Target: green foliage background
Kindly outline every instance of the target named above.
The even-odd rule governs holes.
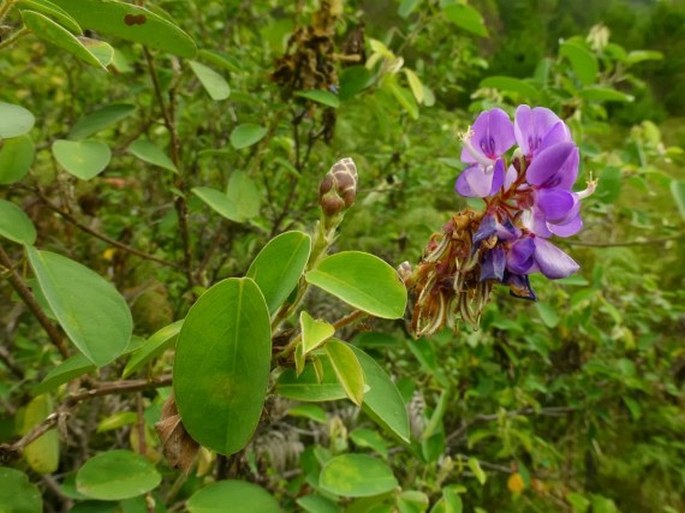
[[[168,466],[153,428],[171,388],[153,385],[133,394],[102,395],[70,408],[42,456],[59,447],[56,464],[48,470],[14,454],[1,463],[24,472],[39,489],[46,511],[200,511],[201,491],[227,477],[254,483],[266,489],[283,511],[342,512],[501,511],[672,512],[685,511],[685,358],[684,227],[685,5],[682,1],[618,0],[456,0],[240,2],[158,0],[139,3],[177,24],[201,49],[193,59],[219,75],[209,87],[188,60],[162,48],[147,48],[101,29],[84,35],[110,43],[116,51],[106,70],[88,64],[34,32],[8,43],[22,25],[19,1],[0,25],[0,101],[25,106],[37,119],[30,133],[36,153],[27,176],[0,184],[0,197],[22,208],[37,228],[37,247],[65,255],[112,281],[128,303],[135,323],[131,351],[156,331],[182,318],[203,290],[226,277],[243,276],[260,249],[277,234],[292,229],[312,232],[319,217],[317,191],[324,173],[339,157],[353,156],[360,174],[356,202],[346,215],[333,249],[369,251],[396,267],[403,261],[417,262],[430,235],[468,203],[453,192],[454,181],[462,167],[457,133],[465,130],[480,110],[500,105],[511,113],[519,103],[548,106],[569,123],[582,154],[582,180],[599,177],[597,193],[584,203],[584,231],[558,244],[582,265],[578,275],[555,282],[534,278],[538,303],[520,302],[498,289],[477,331],[443,332],[430,339],[412,340],[402,321],[365,321],[338,334],[373,356],[393,378],[408,409],[413,443],[404,445],[346,400],[301,405],[270,394],[253,441],[237,456],[227,458],[204,450],[187,474]],[[12,287],[10,269],[22,277],[51,316],[20,245],[1,239],[6,258],[0,268],[0,443],[12,444],[72,395],[102,383],[119,382],[129,357],[125,354],[99,370],[82,361],[79,380],[64,384],[36,403],[35,386],[64,359]],[[145,455],[140,472],[154,487],[131,498],[98,502],[76,490],[76,472],[96,455],[122,448]],[[79,119],[114,103],[132,105],[131,112],[88,136],[112,150],[105,170],[85,181],[61,165],[52,143],[67,138]],[[349,454],[375,454],[395,477],[388,491],[366,499],[331,494],[324,476],[331,457]],[[306,44],[320,60],[293,73],[311,81],[279,82],[275,73],[295,29],[319,24],[317,15],[341,7],[332,24],[334,49],[326,55],[314,36]],[[332,322],[350,312],[348,307],[315,290],[304,299],[308,312]],[[167,347],[126,379],[155,380],[171,372],[174,350]],[[210,187],[230,198],[218,207],[193,188]],[[314,101],[290,93],[311,88],[330,93]],[[272,500],[252,490],[254,502],[271,512]],[[137,150],[133,143],[148,140],[157,150]],[[173,115],[173,132],[159,105]],[[225,488],[226,498],[249,493]],[[601,24],[611,35],[602,44]],[[6,483],[21,482],[9,472]]]

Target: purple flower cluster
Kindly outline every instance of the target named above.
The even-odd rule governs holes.
[[[563,278],[576,272],[579,266],[573,259],[548,240],[552,235],[567,237],[575,234],[581,229],[580,200],[592,194],[596,184],[591,181],[583,192],[572,192],[578,174],[579,152],[565,123],[548,108],[521,105],[516,110],[514,123],[502,109],[492,109],[481,113],[463,139],[461,158],[468,166],[457,179],[456,191],[463,196],[483,198],[486,203],[486,211],[472,239],[472,250],[480,253],[480,281],[493,280],[508,284],[514,295],[530,299],[536,299],[527,279],[529,274],[539,272],[551,279]],[[505,155],[516,145],[513,156],[508,163]]]

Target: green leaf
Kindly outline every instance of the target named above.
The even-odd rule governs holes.
[[[397,505],[400,513],[422,513],[426,511],[429,505],[429,498],[425,493],[414,490],[408,490],[402,492],[397,498]]]
[[[485,37],[489,35],[482,16],[479,11],[470,5],[462,4],[452,4],[445,7],[443,11],[447,19],[459,27],[478,36]]]
[[[335,333],[335,328],[329,323],[325,321],[312,318],[310,314],[305,311],[301,311],[299,320],[302,334],[303,353],[307,354],[318,347]]]
[[[197,196],[206,204],[216,212],[225,218],[239,223],[245,221],[239,212],[239,206],[233,202],[221,191],[208,187],[195,187],[190,191]]]
[[[104,67],[100,60],[75,36],[70,32],[43,14],[34,11],[24,10],[21,13],[24,23],[37,37],[66,51],[89,64],[98,67]]]
[[[189,64],[192,70],[206,91],[213,100],[218,101],[227,99],[230,95],[230,89],[229,85],[222,75],[207,66],[196,61],[190,60]]]
[[[256,217],[259,213],[261,201],[261,195],[260,191],[253,180],[244,171],[236,170],[231,175],[229,179],[226,191],[226,196],[237,208],[239,217],[244,220],[248,220]]]
[[[424,431],[421,436],[421,440],[425,441],[429,439],[434,435],[444,430],[443,423],[442,421],[447,409],[449,397],[448,389],[443,389],[440,396],[437,404]]]
[[[328,414],[320,407],[313,404],[301,404],[290,408],[287,412],[288,415],[296,417],[302,417],[324,424],[328,422]]]
[[[612,101],[613,102],[630,102],[634,101],[634,97],[630,95],[609,87],[595,86],[587,87],[581,90],[579,94],[581,98],[589,101],[606,102]]]
[[[267,128],[257,124],[251,123],[247,123],[245,124],[241,124],[235,127],[230,135],[229,139],[232,146],[236,149],[242,149],[251,146],[255,144],[265,137],[268,131]]]
[[[334,371],[348,398],[357,405],[361,406],[364,395],[364,374],[361,366],[353,350],[345,343],[336,339],[333,339],[328,341],[324,347],[332,365]]]
[[[295,97],[296,96],[302,97],[313,101],[332,108],[338,108],[340,105],[340,100],[338,96],[327,90],[309,90],[307,91],[300,91],[295,93]]]
[[[398,15],[402,18],[407,18],[417,7],[421,2],[421,0],[402,0],[398,9]]]
[[[407,292],[396,271],[389,265],[378,257],[367,253],[355,251],[348,251],[334,254],[325,258],[311,271],[305,274],[306,281],[328,292],[354,307],[380,318],[393,319],[400,318],[404,315],[407,299]]]
[[[33,162],[35,154],[35,147],[30,137],[25,135],[4,140],[0,144],[0,184],[12,184],[22,179],[28,172]]]
[[[97,433],[118,429],[124,426],[136,424],[139,415],[135,412],[129,411],[122,411],[109,416],[100,421],[96,429]]]
[[[33,394],[42,394],[54,390],[60,385],[68,382],[84,374],[94,371],[97,367],[84,355],[80,353],[70,357],[48,372],[44,379],[33,389]]]
[[[25,7],[33,11],[37,11],[47,16],[52,18],[63,27],[76,34],[81,35],[83,31],[74,18],[61,8],[50,1],[46,0],[18,0],[16,3],[21,11]]]
[[[383,438],[378,432],[367,428],[356,428],[349,434],[350,438],[358,447],[365,448],[371,448],[387,459],[388,449],[386,441]]]
[[[59,437],[58,433],[55,429],[51,429],[25,447],[23,453],[24,457],[31,469],[40,474],[49,474],[55,472],[59,464]],[[21,433],[25,435],[35,427],[42,423],[49,415],[53,413],[53,402],[48,394],[43,394],[33,398],[26,408],[24,413]]]
[[[43,513],[43,508],[41,496],[39,489],[29,481],[28,476],[22,472],[8,467],[0,467],[0,510],[4,513]]]
[[[128,147],[128,151],[136,157],[143,161],[148,163],[176,173],[178,173],[178,169],[168,155],[156,145],[145,139],[138,139]]]
[[[628,53],[627,58],[627,63],[632,65],[641,62],[649,60],[663,60],[663,55],[660,51],[646,50],[636,50]]]
[[[90,458],[78,471],[76,477],[76,489],[82,494],[90,498],[101,500],[120,500],[135,497],[146,493],[157,487],[161,481],[161,475],[149,461],[141,455],[125,450],[110,450]]]
[[[455,490],[450,486],[443,488],[444,513],[462,513],[463,509],[463,504],[461,498]]]
[[[99,367],[111,362],[125,350],[131,337],[133,324],[130,311],[125,300],[111,284],[89,268],[60,255],[26,246],[28,257],[42,291],[58,321],[71,340],[87,358]]]
[[[321,471],[319,478],[319,485],[324,491],[345,497],[360,497],[373,496],[392,491],[399,485],[388,465],[374,457],[362,454],[345,454],[333,458],[326,462]]]
[[[77,36],[77,38],[82,45],[98,60],[103,67],[108,67],[114,61],[114,48],[107,43],[107,42],[82,36]]]
[[[101,173],[108,165],[111,159],[111,152],[109,147],[104,143],[99,141],[86,139],[78,141],[62,140],[55,140],[52,146],[52,151],[55,158],[60,165],[69,173],[83,180],[89,180]]]
[[[253,279],[261,290],[266,300],[270,314],[275,313],[281,306],[296,286],[306,266],[311,250],[311,239],[308,234],[298,231],[290,231],[281,234],[269,241],[262,249],[251,264],[245,276]]]
[[[402,106],[412,119],[419,119],[419,109],[417,104],[411,91],[397,84],[395,80],[387,80],[383,83],[387,84],[387,87],[400,105]]]
[[[400,393],[388,374],[373,358],[357,347],[351,346],[363,369],[366,385],[370,388],[365,393],[362,406],[364,410],[373,420],[399,437],[403,441],[409,444],[410,434],[409,419],[404,402]]]
[[[599,177],[597,190],[594,196],[603,203],[608,204],[614,203],[618,198],[620,194],[622,186],[622,173],[620,167],[610,166],[606,166],[601,172]]]
[[[370,71],[363,65],[358,65],[345,68],[340,75],[340,87],[338,96],[341,101],[346,101],[358,94],[369,86],[372,81],[372,76]]]
[[[193,39],[173,23],[147,9],[128,3],[112,0],[52,0],[65,10],[85,29],[90,29],[102,34],[107,34],[187,58],[193,58],[197,50]]]
[[[484,485],[487,479],[487,476],[484,471],[483,471],[477,458],[473,457],[468,459],[467,463],[469,467],[481,485]]]
[[[5,200],[0,199],[0,236],[20,244],[33,245],[36,239],[37,235],[35,228],[31,220],[23,210],[15,204]]]
[[[202,49],[198,51],[198,56],[215,66],[222,68],[229,72],[238,73],[242,72],[243,70],[238,62],[230,56],[224,53],[214,50]]]
[[[408,68],[403,68],[409,84],[411,91],[414,96],[415,100],[419,103],[423,103],[425,99],[425,93],[423,85],[419,78],[414,71]]]
[[[547,303],[541,302],[537,302],[536,307],[541,318],[544,324],[549,328],[553,328],[557,326],[560,322],[560,318],[558,314],[552,306]]]
[[[318,495],[308,495],[297,498],[296,502],[301,508],[308,513],[340,513],[340,508],[331,500]]]
[[[269,378],[271,357],[271,334],[269,314],[265,301],[256,283],[250,278],[230,278],[216,284],[201,296],[188,313],[177,340],[173,379],[177,406],[185,427],[191,436],[201,444],[222,454],[232,454],[242,449],[250,441],[261,415]]]
[[[512,92],[524,99],[535,99],[539,97],[539,90],[529,83],[524,80],[506,76],[491,76],[481,81],[479,85],[480,88],[493,88],[505,92]]]
[[[23,107],[8,103],[0,102],[0,139],[6,139],[21,136],[29,132],[33,127],[35,123],[35,119],[32,113]]]
[[[589,51],[582,43],[574,41],[563,41],[560,46],[559,54],[569,60],[574,72],[583,85],[588,85],[593,83],[599,70],[599,65],[596,56]]]
[[[257,485],[245,481],[231,480],[224,480],[206,486],[193,494],[187,502],[186,506],[190,513],[225,513],[230,504],[230,509],[242,513],[282,513],[279,505],[275,498],[264,489]]]
[[[86,138],[124,119],[132,114],[136,109],[135,105],[127,104],[110,104],[87,115],[78,120],[69,133],[69,139],[77,140]]]
[[[122,374],[122,378],[126,378],[149,361],[159,355],[173,343],[181,329],[184,321],[180,320],[162,328],[153,334],[145,343],[142,347],[133,353],[126,365]]]
[[[685,221],[685,180],[673,180],[670,184],[670,189],[681,216]]]
[[[338,381],[328,358],[324,357],[319,360],[323,367],[323,380],[319,382],[313,363],[308,363],[305,367],[303,372],[298,376],[295,369],[288,369],[279,376],[276,386],[276,393],[283,397],[299,401],[314,402],[320,402],[338,400],[345,398],[346,394],[343,388]]]

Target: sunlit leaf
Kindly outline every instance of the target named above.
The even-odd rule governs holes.
[[[111,149],[103,142],[89,139],[74,141],[60,139],[55,141],[52,146],[52,151],[55,158],[60,165],[69,173],[83,180],[89,180],[101,173],[109,164],[111,159]]]
[[[121,500],[141,495],[157,487],[161,481],[161,476],[152,463],[142,456],[127,450],[110,450],[90,458],[79,470],[76,476],[76,487],[80,493],[90,498],[101,500]]]
[[[394,490],[399,485],[389,466],[382,461],[371,456],[360,454],[344,454],[331,459],[323,466],[319,479],[319,486],[327,492],[344,497],[362,497],[376,495]]]
[[[0,102],[0,138],[7,139],[20,136],[29,132],[33,127],[35,123],[35,119],[32,113],[23,107],[18,105]]]
[[[31,245],[35,242],[37,235],[36,230],[31,220],[25,212],[15,204],[0,198],[0,236],[17,243]]]
[[[230,95],[231,90],[227,82],[222,75],[205,65],[196,61],[190,60],[189,64],[192,70],[206,91],[213,100],[218,101],[227,99]]]
[[[186,507],[190,513],[226,513],[228,504],[234,510],[243,513],[282,513],[279,505],[275,498],[264,489],[257,485],[245,481],[233,480],[223,480],[204,487],[194,493],[186,503]]]

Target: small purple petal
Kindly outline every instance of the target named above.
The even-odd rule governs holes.
[[[474,246],[480,245],[480,242],[489,238],[496,233],[497,229],[497,222],[493,214],[486,214],[481,221],[478,228],[474,234],[472,238],[472,242]]]
[[[538,154],[532,161],[526,172],[527,181],[531,184],[540,188],[558,188],[570,190],[574,183],[578,174],[579,156],[578,148],[571,142],[559,143],[547,148]]]
[[[522,218],[524,227],[534,234],[541,237],[548,238],[552,236],[552,232],[549,230],[544,213],[538,208],[534,207],[532,210],[524,211],[524,214]]]
[[[504,182],[505,168],[503,159],[498,159],[494,165],[493,174],[492,184],[489,196],[497,193],[497,192],[502,186]]]
[[[548,229],[554,234],[561,237],[568,237],[576,234],[582,229],[583,223],[580,215],[576,214],[575,216],[561,224],[555,224],[548,222],[547,225]]]
[[[518,174],[516,170],[512,164],[507,169],[505,174],[504,183],[503,185],[505,190],[508,190],[515,182],[517,178]]]
[[[478,117],[471,128],[472,132],[471,141],[473,148],[484,156],[492,160],[498,159],[515,144],[514,130],[513,125],[508,115],[503,110],[496,108],[482,112]],[[461,156],[461,160],[465,162],[472,163],[477,161],[467,148],[463,148]]]
[[[535,203],[545,217],[546,221],[551,222],[561,222],[567,218],[573,209],[577,202],[576,198],[571,192],[560,189],[538,189],[535,195]]]
[[[508,270],[516,274],[526,274],[531,268],[535,262],[534,257],[536,247],[535,243],[531,237],[524,237],[514,242],[510,247],[506,257]]]
[[[527,105],[522,105],[517,108],[515,115],[514,129],[516,141],[524,154],[530,157],[541,151],[548,146],[560,142],[570,140],[570,134],[562,120],[549,109],[542,107],[536,107],[532,109]]]
[[[493,180],[493,172],[486,173],[480,165],[475,165],[467,168],[458,176],[456,183],[456,189],[459,194],[466,197],[485,197],[489,195],[492,188]]]
[[[521,233],[519,229],[515,227],[511,220],[507,217],[502,222],[497,224],[497,234],[499,239],[505,241],[511,241],[516,239],[520,237]]]
[[[551,243],[544,239],[537,237],[534,242],[535,248],[534,258],[536,263],[543,275],[551,279],[557,279],[566,277],[574,273],[579,269],[579,265],[569,256]]]
[[[522,275],[513,273],[505,272],[504,281],[505,284],[509,285],[510,289],[510,293],[512,296],[533,301],[536,301],[536,296],[530,285],[528,275],[524,274]]]
[[[505,252],[503,248],[498,246],[484,253],[481,265],[480,281],[493,280],[502,281],[505,269],[506,261]]]

